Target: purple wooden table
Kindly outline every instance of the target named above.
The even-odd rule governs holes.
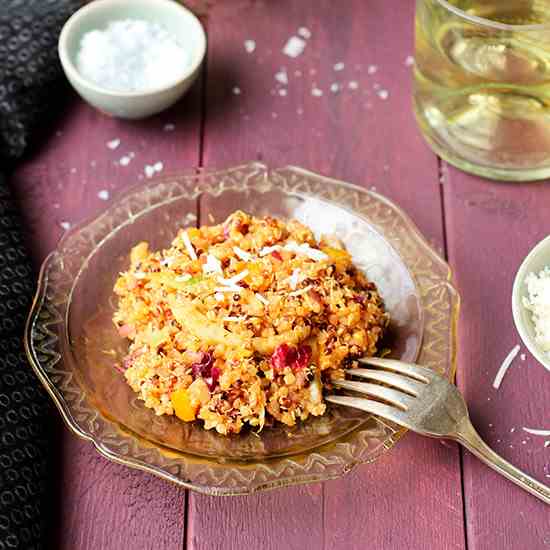
[[[475,425],[496,451],[543,482],[550,483],[550,447],[544,448],[544,438],[529,435],[522,428],[550,428],[550,375],[523,349],[497,392],[491,383],[504,357],[519,340],[513,325],[510,304],[512,280],[520,261],[537,241],[550,232],[550,184],[496,184],[460,173],[437,158],[422,141],[411,112],[410,65],[413,48],[413,2],[400,2],[398,7],[384,0],[272,0],[215,1],[204,20],[209,36],[209,58],[200,82],[176,108],[154,119],[132,124],[107,118],[73,97],[38,151],[13,174],[12,182],[23,208],[36,267],[56,243],[66,227],[99,210],[115,194],[144,177],[144,167],[162,161],[164,174],[203,165],[223,167],[257,158],[275,167],[292,163],[381,192],[401,205],[452,265],[463,300],[460,325],[457,381],[468,401]],[[238,498],[214,498],[190,493],[149,475],[107,461],[65,429],[58,420],[56,448],[56,493],[52,505],[52,548],[64,550],[221,549],[463,549],[550,549],[550,514],[548,508],[497,475],[458,447],[408,434],[393,451],[374,464],[360,467],[341,480]],[[286,42],[302,26],[312,32],[303,53],[294,59],[281,53]],[[121,143],[114,151],[105,144],[117,138]]]

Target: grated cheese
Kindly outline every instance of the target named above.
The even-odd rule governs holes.
[[[216,287],[214,290],[216,293],[231,292],[237,293],[242,291],[244,289],[243,288],[236,285],[232,286],[230,286]]]
[[[300,270],[297,268],[293,269],[293,270],[292,274],[289,279],[289,284],[292,289],[295,290],[298,284],[299,280],[299,276]]]
[[[246,319],[246,317],[242,316],[225,316],[227,317],[223,318],[223,321],[229,321],[238,322],[242,321]]]
[[[520,350],[520,346],[516,345],[509,353],[502,363],[497,373],[493,382],[493,387],[498,390],[507,371]]]
[[[207,260],[205,264],[203,264],[202,269],[204,273],[219,273],[223,274],[221,263],[216,257],[211,254],[207,254]]]
[[[182,234],[182,238],[186,247],[188,253],[192,260],[196,260],[198,259],[194,248],[186,231],[185,230]]]
[[[289,293],[289,296],[298,296],[307,293],[312,287],[312,285],[308,285],[302,289]]]
[[[525,279],[525,283],[527,287],[528,297],[523,299],[524,306],[530,311],[535,330],[535,341],[544,353],[550,358],[550,266],[547,266],[538,273],[529,273]]]
[[[186,273],[179,276],[175,277],[175,281],[180,282],[184,282],[189,280],[192,278],[191,274],[187,273]]]
[[[542,436],[546,436],[544,437],[550,436],[550,430],[532,429],[523,427],[522,429],[526,432],[533,435]]]
[[[311,259],[315,261],[320,261],[328,259],[328,255],[320,250],[312,248],[306,243],[299,244],[293,241],[289,241],[284,247],[284,249],[293,252],[297,254],[301,254],[305,255]]]
[[[236,246],[234,248],[233,246],[233,251],[238,258],[244,261],[249,261],[253,259],[252,255],[247,252]]]
[[[246,277],[249,273],[250,272],[246,269],[231,278],[227,278],[219,277],[217,279],[222,285],[229,286],[236,286],[236,283],[240,281]]]
[[[269,301],[262,295],[258,293],[255,294],[255,295],[258,300],[265,305],[269,305]]]
[[[264,247],[259,251],[259,255],[262,257],[267,255],[275,251],[277,251],[281,249],[281,245],[273,245],[275,246]]]

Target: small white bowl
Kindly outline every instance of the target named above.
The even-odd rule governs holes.
[[[206,35],[200,22],[189,10],[173,0],[96,0],[77,11],[65,24],[60,35],[58,49],[61,62],[67,78],[82,98],[101,111],[116,117],[131,119],[143,118],[161,111],[172,105],[182,97],[198,76],[206,51]],[[76,59],[83,35],[91,30],[104,29],[109,22],[129,18],[159,23],[176,37],[183,39],[181,44],[190,49],[191,61],[185,73],[177,76],[167,85],[141,92],[124,92],[110,90],[97,85],[82,76],[76,68]]]
[[[537,360],[550,371],[550,356],[541,350],[539,346],[535,341],[535,330],[530,311],[523,304],[523,299],[528,296],[525,280],[528,274],[533,272],[538,274],[546,266],[550,266],[550,235],[536,245],[527,256],[521,265],[518,271],[514,282],[512,294],[512,307],[514,322],[517,329],[525,345]]]

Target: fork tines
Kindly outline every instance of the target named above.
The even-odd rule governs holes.
[[[350,396],[335,395],[327,396],[327,400],[333,403],[355,407],[400,423],[405,424],[402,413],[408,411],[416,399],[432,378],[429,371],[417,366],[389,359],[371,358],[361,358],[360,363],[378,368],[372,369],[359,368],[345,370],[348,375],[368,380],[370,382],[360,382],[353,380],[338,380],[332,381],[335,387],[368,396],[368,398],[362,398]]]
[[[409,363],[396,360],[371,357],[366,357],[359,359],[359,362],[364,364],[378,367],[403,374],[421,382],[428,383],[433,376],[433,372],[428,369]]]

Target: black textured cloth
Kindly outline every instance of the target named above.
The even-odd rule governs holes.
[[[47,509],[48,465],[47,417],[51,410],[45,393],[26,360],[22,343],[25,321],[32,300],[34,275],[23,245],[23,232],[5,177],[0,173],[0,550],[37,550],[48,547],[44,539]],[[63,23],[81,3],[73,0],[0,0],[0,171],[21,158],[38,131],[48,124],[63,96],[59,91],[65,85],[57,55],[57,39]]]
[[[57,53],[57,42],[60,31],[65,21],[79,6],[82,2],[74,0],[0,0],[0,167],[21,156],[38,130],[47,125],[50,118],[56,111],[56,104],[63,95],[62,91],[66,87]]]
[[[49,410],[45,394],[27,362],[23,348],[22,339],[25,322],[32,298],[34,278],[22,240],[20,224],[4,178],[0,174],[0,550],[42,548],[41,543],[44,530],[44,503],[47,484],[47,444],[45,438],[46,429],[44,425],[45,413]]]

